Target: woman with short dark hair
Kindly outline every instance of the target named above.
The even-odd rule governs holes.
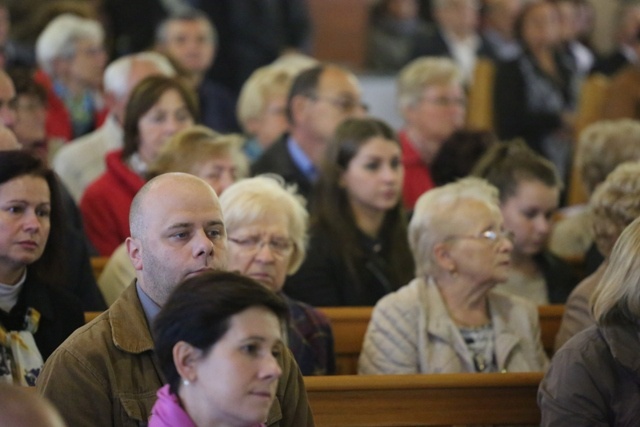
[[[159,390],[149,423],[149,427],[198,427],[219,426],[252,427],[263,426],[275,395],[278,380],[282,372],[276,357],[282,351],[286,351],[282,336],[282,327],[288,314],[287,306],[276,294],[249,278],[235,273],[223,272],[208,272],[186,280],[176,288],[154,321],[153,335],[160,366],[168,384]]]

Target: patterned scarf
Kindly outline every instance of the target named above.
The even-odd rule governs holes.
[[[36,345],[33,335],[37,331],[40,319],[40,314],[37,310],[30,307],[26,311],[23,328],[19,331],[6,331],[5,327],[0,324],[0,382],[8,383],[12,383],[23,386],[35,386],[35,381],[41,370],[43,365],[43,359]]]

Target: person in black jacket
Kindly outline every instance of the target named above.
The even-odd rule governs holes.
[[[511,61],[499,63],[496,69],[494,92],[494,106],[496,131],[500,139],[507,140],[518,138],[524,139],[529,146],[552,161],[558,170],[563,180],[568,177],[576,103],[579,84],[579,76],[570,57],[559,48],[560,36],[560,26],[556,6],[547,0],[526,3],[516,21],[516,37],[520,40],[523,50],[520,56]]]
[[[22,385],[34,385],[44,360],[77,328],[85,322],[79,299],[62,289],[65,275],[60,269],[64,264],[63,240],[64,234],[63,210],[55,176],[51,170],[45,168],[40,160],[22,151],[0,151],[0,376]]]
[[[401,199],[404,170],[401,160],[401,149],[394,133],[384,122],[370,118],[359,119],[351,118],[339,125],[333,139],[327,148],[322,166],[320,178],[315,189],[311,220],[310,242],[307,257],[298,271],[286,279],[284,292],[291,297],[315,306],[372,306],[382,297],[408,283],[414,276],[414,265],[407,238],[406,221]]]
[[[361,89],[355,75],[341,67],[329,64],[320,64],[298,74],[291,85],[287,99],[287,116],[290,126],[289,133],[284,135],[269,147],[251,166],[251,172],[253,176],[265,173],[274,173],[282,176],[286,183],[296,185],[300,195],[310,201],[314,182],[319,178],[319,167],[328,143],[338,125],[346,118],[363,116],[364,112],[361,96]]]
[[[578,280],[570,266],[546,249],[547,240],[551,231],[553,215],[558,207],[561,185],[557,171],[551,163],[531,150],[522,142],[512,142],[493,145],[479,161],[472,173],[485,179],[498,188],[500,195],[500,204],[506,230],[513,232],[512,268],[508,280],[497,288],[523,297],[539,305],[554,304],[563,304]]]

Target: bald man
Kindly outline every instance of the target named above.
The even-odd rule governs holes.
[[[7,427],[66,427],[60,415],[48,401],[27,388],[5,384],[0,384],[0,402],[2,402],[2,410],[0,410],[0,426]]]
[[[118,426],[146,425],[152,407],[156,399],[155,393],[164,383],[153,349],[154,345],[149,326],[174,288],[185,278],[213,269],[225,269],[227,264],[226,235],[221,209],[216,194],[207,183],[192,175],[174,173],[161,175],[148,182],[135,197],[130,210],[131,237],[126,240],[127,251],[136,271],[136,279],[105,313],[76,332],[51,355],[37,381],[38,390],[51,400],[70,426]],[[283,373],[279,381],[277,395],[267,420],[267,426],[314,426],[301,374],[290,352],[285,352],[279,358]]]

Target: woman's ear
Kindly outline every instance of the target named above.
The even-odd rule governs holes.
[[[193,382],[197,379],[197,364],[203,351],[184,341],[179,341],[174,346],[172,351],[174,364],[179,375],[184,379]]]
[[[456,271],[456,264],[454,260],[451,255],[451,247],[445,242],[440,242],[434,246],[433,250],[434,258],[439,268],[448,272]]]

